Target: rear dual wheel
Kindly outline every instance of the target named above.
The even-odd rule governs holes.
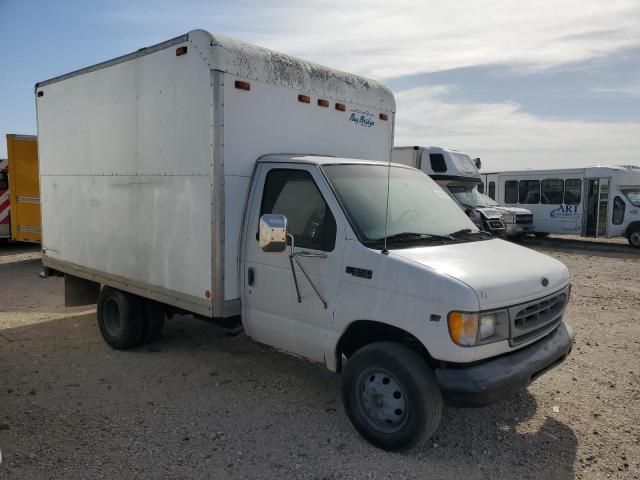
[[[640,249],[640,226],[633,226],[628,232],[627,237],[629,245],[633,247],[634,248]]]
[[[122,291],[105,285],[101,291],[98,299],[97,310],[98,325],[103,338],[112,348],[120,350],[126,349],[155,340],[160,334],[164,324],[165,313],[161,304]]]
[[[405,346],[394,342],[376,342],[361,348],[350,357],[343,373],[342,392],[345,409],[353,425],[363,437],[371,443],[385,450],[392,451],[404,451],[421,444],[431,437],[439,425],[442,413],[442,397],[434,374],[424,360],[416,352]]]

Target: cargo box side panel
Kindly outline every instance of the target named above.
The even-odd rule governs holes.
[[[256,160],[262,155],[278,153],[315,154],[364,159],[390,161],[393,142],[394,112],[374,106],[359,105],[357,97],[348,101],[338,97],[340,84],[336,85],[336,97],[321,95],[263,81],[224,74],[224,105],[225,243],[225,300],[232,300],[239,297],[239,284],[237,263],[240,240],[241,212],[244,207],[251,176]],[[236,88],[236,81],[250,82],[250,90]],[[299,100],[299,95],[308,96],[308,103]]]
[[[191,48],[186,55],[176,56],[176,46],[39,87],[37,101],[40,151],[41,195],[45,259],[97,274],[97,279],[110,278],[120,286],[130,283],[137,293],[162,293],[163,300],[203,314],[211,314],[212,283],[211,278],[211,179],[213,138],[211,78],[209,68]]]

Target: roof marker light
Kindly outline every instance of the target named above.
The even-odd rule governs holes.
[[[335,109],[339,111],[346,111],[346,105],[342,103],[336,103],[335,105]]]
[[[235,83],[235,88],[248,91],[250,90],[250,83],[248,82],[236,80]]]
[[[176,49],[176,56],[180,56],[186,54],[187,52],[187,46],[181,46]]]
[[[309,104],[310,102],[310,96],[299,94],[298,97],[298,101],[300,102]]]
[[[329,101],[324,99],[318,99],[317,104],[321,107],[329,107]]]
[[[380,113],[379,116],[380,119],[384,121],[387,121],[388,119],[388,115],[385,113]]]

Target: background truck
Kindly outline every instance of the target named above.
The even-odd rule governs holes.
[[[246,334],[258,341],[326,365],[329,370],[342,373],[344,407],[355,428],[372,443],[388,450],[404,450],[428,439],[440,422],[443,402],[482,405],[522,388],[565,358],[571,347],[571,330],[561,320],[570,294],[567,268],[544,255],[495,239],[478,230],[451,199],[422,171],[390,163],[396,106],[391,92],[379,83],[197,29],[181,37],[36,85],[43,225],[43,263],[49,273],[64,273],[67,305],[97,302],[98,325],[105,342],[119,350],[154,339],[168,314],[189,313],[214,322],[229,323],[240,319]]]
[[[516,238],[524,234],[533,232],[533,216],[531,212],[523,208],[502,205],[484,194],[480,171],[480,159],[473,159],[467,154],[454,150],[438,147],[427,147],[410,146],[406,147],[395,147],[393,155],[394,161],[420,169],[429,175],[461,204],[465,210],[473,213],[479,226],[496,235],[505,235],[511,238]]]
[[[36,242],[41,242],[41,225],[37,137],[30,135],[7,134],[8,168],[10,215],[10,221],[11,239],[15,241]]]

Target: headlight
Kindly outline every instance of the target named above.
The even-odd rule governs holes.
[[[508,328],[506,311],[491,313],[482,313],[453,311],[448,314],[448,324],[450,336],[455,343],[464,347],[468,347],[476,345],[495,336],[491,341],[496,341],[502,339],[507,333],[506,328]],[[505,330],[504,335],[496,335],[500,329]],[[499,319],[503,319],[502,323]]]
[[[508,214],[503,214],[501,217],[503,223],[515,223],[515,216],[507,213]]]
[[[494,335],[496,331],[496,318],[495,314],[484,314],[480,317],[479,332],[478,341],[483,340],[488,338]]]

